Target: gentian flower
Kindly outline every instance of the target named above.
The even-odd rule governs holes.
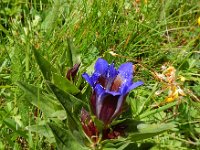
[[[94,69],[95,69],[94,73],[90,76],[86,73],[82,75],[85,80],[89,83],[93,90],[92,95],[90,101],[91,105],[91,109],[93,113],[99,120],[103,121],[103,122],[105,126],[111,123],[113,119],[114,119],[122,113],[123,104],[124,104],[128,93],[135,88],[143,84],[143,82],[142,81],[134,82],[132,81],[133,77],[133,66],[131,62],[126,63],[122,64],[117,71],[114,66],[114,63],[110,64],[105,60],[101,58],[99,58],[96,62]]]

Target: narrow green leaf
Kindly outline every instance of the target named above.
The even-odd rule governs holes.
[[[157,135],[169,130],[173,130],[174,129],[176,125],[174,123],[158,124],[146,124],[140,121],[132,120],[133,119],[128,119],[121,123],[123,126],[123,124],[127,126],[125,130],[125,133],[127,133],[128,137],[124,138],[120,138],[116,140],[113,140],[113,142],[128,142],[130,140],[131,142],[135,142],[137,141],[146,139]],[[106,143],[110,141],[108,141],[103,142]]]
[[[6,35],[7,36],[10,38],[9,32],[5,29],[7,28],[4,28],[0,23],[0,31],[3,31]]]
[[[80,92],[80,90],[71,82],[66,78],[63,77],[55,73],[53,73],[53,82],[56,86],[62,90],[67,92],[71,94],[76,94]]]
[[[137,127],[138,131],[134,133],[131,133],[127,139],[131,140],[132,141],[137,141],[146,139],[157,135],[162,133],[166,131],[174,128],[175,126],[175,125],[171,123],[166,123],[168,124],[139,124]]]
[[[68,59],[67,60],[69,61],[67,62],[70,67],[73,67],[73,63],[72,52],[72,45],[70,39],[67,39],[68,46],[67,53],[67,57]]]
[[[16,122],[13,120],[9,118],[7,118],[3,120],[3,123],[12,130],[21,136],[25,137],[23,138],[28,138],[27,132],[17,128]]]
[[[62,48],[63,48],[63,52],[60,58],[59,63],[60,70],[61,72],[65,72],[66,74],[65,70],[66,72],[67,63],[68,59],[67,58],[67,48],[66,50],[67,45],[66,47],[67,43],[63,43]]]
[[[87,103],[86,103],[80,99],[65,91],[64,91],[55,85],[51,83],[48,84],[53,92],[56,96],[60,102],[64,107],[73,109],[78,106],[80,105],[84,107],[84,106],[87,107]]]
[[[67,53],[68,59],[68,63],[70,67],[74,67],[72,66],[79,63],[81,63],[81,54],[79,50],[74,48],[74,45],[73,47],[72,43],[70,39],[67,39],[68,46]]]
[[[162,124],[139,124],[137,127],[139,132],[142,133],[156,133],[161,132],[172,129],[176,126],[175,125],[174,123],[164,123]]]
[[[103,141],[102,144],[103,149],[108,150],[122,150],[126,148],[130,143],[131,145],[131,141],[129,140],[127,140],[123,138],[117,138],[119,139],[114,139],[110,140],[108,139]],[[138,148],[137,147],[137,143],[134,147],[134,145],[132,145],[132,149]]]
[[[60,120],[65,120],[67,116],[66,117],[66,113],[64,109],[63,110],[59,110],[52,113],[50,117],[52,118],[56,118]]]
[[[83,148],[79,143],[81,142],[76,141],[75,137],[73,136],[71,132],[60,127],[52,123],[49,124],[49,125],[53,133],[56,140],[56,143],[59,150],[65,150],[69,149],[70,150],[74,150],[83,149]]]
[[[40,89],[32,85],[27,84],[22,82],[17,82],[17,84],[25,93],[27,97],[27,100],[32,104],[36,106],[43,111],[44,114],[48,116],[51,116],[53,112],[57,111],[58,110],[62,110],[62,109],[61,105],[54,100],[50,99],[49,97],[45,96],[42,94],[41,95]]]
[[[123,144],[123,145],[116,149],[118,150],[122,150],[126,148],[130,143],[131,142],[127,142]],[[136,146],[137,146],[137,145],[136,144]],[[132,148],[133,148],[133,147],[132,146]]]
[[[41,29],[45,30],[48,34],[50,34],[54,28],[56,24],[58,19],[58,15],[60,14],[60,11],[59,11],[62,6],[62,4],[60,0],[56,0],[52,7],[49,9],[48,14],[44,20],[41,25]]]
[[[77,118],[78,117],[80,112],[78,112],[81,108],[81,107],[85,105],[85,103],[84,103],[80,100],[72,95],[66,92],[65,92],[58,88],[54,85],[49,83],[49,85],[53,92],[64,108],[67,114],[68,120],[68,125],[71,130],[78,130],[78,127],[77,120],[73,115],[73,114],[77,114]]]
[[[171,108],[173,106],[177,105],[178,101],[174,101],[176,102],[173,102],[158,108],[159,109],[148,110],[140,115],[140,117],[139,115],[140,119],[147,117],[150,115],[152,115],[156,113],[158,113],[167,109]]]
[[[139,107],[138,105],[137,114],[140,114],[144,109],[146,105],[147,107],[147,105],[151,100],[152,97],[155,93],[157,89],[158,83],[156,83],[153,87],[150,93],[149,92],[149,96],[146,98],[147,99],[143,101]],[[132,102],[134,102],[133,100]]]
[[[33,48],[34,55],[36,60],[43,75],[45,79],[51,81],[52,77],[52,72],[56,72],[56,69],[42,56],[37,50]]]
[[[55,141],[54,136],[50,127],[44,124],[45,125],[35,125],[27,126],[26,129],[32,132],[34,132],[38,133],[38,134],[43,136],[47,138],[50,143],[56,142]]]

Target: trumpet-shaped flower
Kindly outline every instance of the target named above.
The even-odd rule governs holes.
[[[132,63],[128,62],[123,64],[116,70],[114,66],[114,63],[110,64],[105,60],[101,58],[99,58],[96,62],[94,69],[95,69],[94,73],[90,76],[86,73],[82,75],[88,83],[89,83],[93,90],[92,95],[90,101],[91,105],[91,109],[93,113],[99,120],[103,121],[105,125],[107,125],[111,123],[113,119],[114,119],[121,114],[123,105],[125,101],[127,95],[130,91],[139,86],[143,84],[143,82],[142,81],[134,82],[132,81],[133,77],[133,67]]]

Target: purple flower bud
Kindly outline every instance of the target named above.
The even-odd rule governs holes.
[[[82,127],[85,133],[92,141],[92,142],[97,143],[98,139],[99,133],[96,126],[95,125],[90,116],[88,112],[83,108],[82,107],[81,114],[81,121]]]
[[[76,75],[80,66],[80,64],[75,64],[72,68],[68,70],[66,77],[69,81],[70,80],[74,81]]]
[[[111,123],[113,119],[114,119],[122,113],[122,110],[126,97],[130,91],[139,86],[143,84],[143,82],[142,81],[134,82],[132,81],[133,77],[133,67],[132,63],[128,62],[123,64],[116,70],[113,63],[112,64],[108,64],[106,60],[99,58],[96,63],[95,65],[95,69],[94,73],[90,76],[86,73],[82,75],[85,79],[90,85],[93,89],[93,92],[90,101],[91,105],[91,109],[94,114],[99,120],[103,121],[105,125],[107,125]]]

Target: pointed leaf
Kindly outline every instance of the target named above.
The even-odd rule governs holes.
[[[44,114],[48,116],[51,116],[53,112],[57,111],[58,110],[62,110],[62,109],[61,105],[54,100],[50,99],[49,97],[45,96],[42,94],[41,95],[40,89],[32,85],[27,84],[22,82],[17,82],[17,84],[25,93],[28,98],[27,99],[30,103],[36,106],[40,109],[41,109]]]
[[[43,56],[35,49],[33,49],[34,55],[36,60],[43,75],[45,79],[51,81],[52,77],[52,72],[56,72],[56,70]]]
[[[116,140],[114,140],[114,142],[127,141],[131,140],[133,142],[146,139],[157,135],[169,130],[173,130],[175,127],[176,126],[175,123],[157,124],[146,124],[140,121],[132,120],[133,119],[128,119],[124,121],[118,124],[122,126],[124,125],[125,129],[124,132],[129,136],[125,138],[120,138]]]
[[[50,127],[44,124],[45,125],[35,125],[27,126],[26,129],[32,132],[38,133],[38,134],[43,136],[47,138],[50,143],[56,142],[55,141],[54,136]]]
[[[80,64],[81,62],[81,54],[79,50],[75,49],[73,45],[72,44],[71,40],[69,39],[67,39],[68,47],[67,51],[68,61],[69,66],[72,67],[76,64]]]
[[[53,83],[62,90],[72,94],[76,94],[80,92],[80,90],[71,82],[66,78],[63,77],[55,73],[53,73]]]
[[[60,127],[52,123],[49,124],[49,125],[54,135],[58,149],[60,150],[64,150],[68,149],[73,150],[83,149],[83,148],[79,143],[81,142],[77,141],[76,140],[74,136],[73,136],[71,132]]]
[[[67,39],[68,47],[67,52],[67,56],[68,60],[67,58],[68,62],[66,63],[71,67],[69,68],[73,67],[73,63],[72,52],[72,45],[70,39]]]
[[[120,139],[114,139],[110,140],[108,139],[103,141],[102,144],[103,149],[108,150],[121,150],[126,149],[127,146],[131,144],[134,144],[129,140],[125,141],[125,139],[118,138]],[[137,144],[136,143],[133,145],[131,145],[131,149],[135,149],[137,148]]]
[[[7,124],[7,128],[8,127],[21,136],[25,137],[23,138],[28,138],[27,132],[22,130],[23,129],[18,129],[17,126],[16,122],[12,119],[11,118],[7,118],[3,120],[3,122],[6,126]]]
[[[150,115],[152,115],[160,112],[170,108],[176,105],[177,105],[178,101],[174,101],[176,102],[172,102],[168,104],[158,108],[159,109],[148,110],[140,115],[140,117],[139,115],[140,119],[147,117]]]
[[[132,141],[137,141],[142,140],[155,136],[164,132],[168,130],[170,130],[174,128],[175,128],[175,124],[171,123],[167,123],[165,124],[139,124],[137,127],[138,131],[130,134],[130,136],[126,139],[130,139]]]
[[[41,25],[41,29],[45,30],[48,34],[49,36],[50,34],[55,27],[55,26],[57,23],[57,21],[59,17],[58,17],[60,13],[60,11],[63,5],[62,1],[58,0],[55,0],[53,5],[52,6],[49,10],[46,17],[45,18]]]
[[[68,125],[71,130],[78,130],[78,127],[77,120],[73,115],[73,111],[75,115],[76,114],[77,114],[77,118],[78,117],[80,112],[76,112],[78,108],[79,111],[80,109],[84,104],[85,106],[85,103],[84,103],[79,99],[68,93],[61,90],[54,85],[50,83],[49,84],[49,85],[53,92],[64,108],[66,112],[68,121]]]
[[[58,87],[55,85],[51,83],[48,84],[53,92],[56,96],[58,100],[59,100],[62,105],[68,109],[75,109],[76,107],[82,105],[80,106],[87,107],[87,103],[86,103],[80,99],[67,92],[62,90]]]

